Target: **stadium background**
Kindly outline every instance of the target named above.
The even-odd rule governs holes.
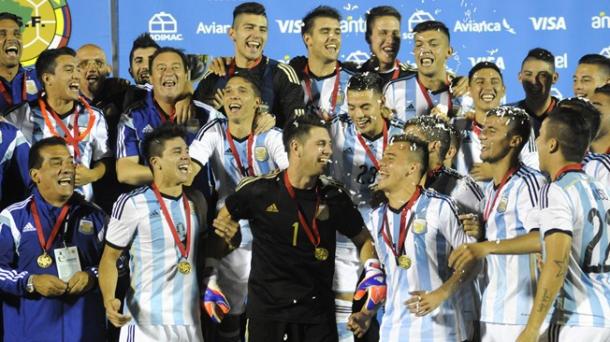
[[[306,54],[300,35],[300,18],[317,5],[324,4],[337,8],[342,14],[343,41],[340,56],[341,60],[362,61],[368,58],[368,47],[364,40],[366,12],[372,7],[384,4],[395,6],[402,14],[402,38],[399,59],[404,62],[413,62],[411,28],[419,22],[430,19],[442,20],[449,27],[455,53],[447,65],[458,74],[465,75],[472,66],[482,60],[494,61],[503,70],[508,91],[507,101],[522,99],[523,93],[517,79],[521,61],[530,48],[540,46],[551,50],[556,56],[556,66],[560,76],[554,92],[559,97],[572,95],[571,78],[579,57],[587,53],[600,53],[610,57],[610,2],[591,0],[523,0],[501,1],[477,0],[396,0],[308,1],[268,0],[261,2],[266,6],[269,19],[269,37],[265,51],[267,56],[286,61],[295,56]],[[48,46],[55,47],[64,44],[76,48],[85,43],[95,43],[103,48],[114,65],[115,73],[128,79],[128,57],[133,39],[142,32],[149,31],[161,46],[168,45],[184,49],[190,53],[214,56],[233,55],[233,48],[226,32],[231,24],[233,8],[243,1],[233,0],[72,0],[0,0],[0,8],[16,12],[24,18],[27,25],[24,35],[24,65],[32,64],[36,55]]]

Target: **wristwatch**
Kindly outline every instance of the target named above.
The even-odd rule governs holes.
[[[35,288],[34,290],[33,279],[33,275],[30,275],[28,278],[26,285],[26,292],[31,293],[29,294],[34,293]]]

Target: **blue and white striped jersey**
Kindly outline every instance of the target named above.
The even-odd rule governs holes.
[[[449,87],[442,91],[432,92],[425,88],[418,80],[416,74],[412,74],[389,82],[384,89],[385,102],[386,106],[394,112],[396,117],[402,121],[406,121],[415,117],[429,114],[432,109],[438,105],[441,104],[447,107],[449,113],[455,113],[459,111],[461,103],[459,98],[454,97],[451,95]]]
[[[189,147],[189,153],[191,158],[203,166],[209,163],[213,174],[218,195],[217,209],[222,208],[227,197],[234,192],[237,185],[246,175],[242,173],[228,143],[227,136],[228,121],[224,118],[213,120],[201,128],[196,138]],[[232,138],[243,169],[249,169],[248,158],[249,153],[253,161],[252,169],[254,173],[247,176],[257,176],[269,173],[277,169],[284,169],[288,167],[288,158],[282,140],[282,133],[280,129],[275,128],[254,136],[250,151],[248,151],[248,139],[239,140]],[[242,229],[242,246],[249,245],[252,237],[247,220],[241,220],[240,224]]]
[[[487,267],[488,285],[483,289],[481,313],[481,321],[490,323],[526,325],[533,302],[536,285],[536,267],[534,255],[487,255]],[[485,200],[483,205],[488,216],[485,226],[485,238],[490,241],[509,239],[528,233],[528,217],[533,213],[538,202],[541,187],[545,184],[546,180],[542,174],[521,164],[501,189],[496,189],[493,182],[489,182],[485,190]]]
[[[125,299],[126,311],[131,315],[138,325],[199,325],[199,299],[200,291],[197,280],[196,263],[199,237],[203,229],[203,222],[199,222],[194,203],[189,200],[191,211],[191,230],[190,252],[187,259],[193,267],[193,271],[187,274],[178,272],[177,266],[182,257],[177,245],[152,188],[145,186],[121,195],[115,203],[106,236],[106,243],[116,248],[129,248],[131,283]],[[163,200],[171,216],[181,241],[185,243],[187,226],[185,209],[181,197],[175,198],[163,196]]]
[[[0,121],[0,184],[2,184],[5,180],[4,177],[11,162],[16,162],[21,176],[23,186],[27,187],[30,182],[29,170],[28,163],[30,146],[21,132],[15,126],[8,122]],[[0,185],[0,200],[2,198],[1,187]],[[6,181],[12,181],[14,180],[8,179]],[[17,187],[17,183],[12,183],[16,185]]]
[[[582,172],[573,171],[565,173],[542,189],[540,199],[540,229],[541,239],[554,232],[563,232],[572,236],[572,242],[567,275],[563,286],[555,303],[555,311],[553,315],[553,322],[572,326],[589,327],[610,327],[610,263],[609,259],[610,233],[609,227],[610,209],[609,190],[607,186]],[[543,243],[543,255],[547,254]]]
[[[404,244],[404,254],[410,257],[412,261],[411,267],[407,269],[400,268],[392,251],[385,242],[382,233],[382,222],[386,214],[391,239],[395,246],[398,242],[402,207],[397,212],[387,207],[387,203],[371,211],[367,224],[372,232],[377,254],[385,269],[388,290],[380,330],[380,341],[461,341],[460,331],[463,331],[463,319],[457,298],[451,297],[428,315],[423,317],[416,317],[409,312],[405,303],[411,296],[411,291],[431,291],[440,287],[452,275],[448,265],[448,258],[452,249],[465,243],[476,242],[473,238],[466,236],[457,216],[457,209],[450,198],[429,190],[423,190],[407,214],[408,230]]]
[[[603,184],[606,188],[610,188],[610,154],[600,153],[587,153],[583,161],[583,169],[589,176]]]
[[[78,143],[80,161],[75,154],[74,145],[67,143],[68,148],[76,163],[80,163],[88,168],[92,168],[96,162],[102,159],[112,157],[112,153],[108,145],[108,129],[103,113],[95,107],[91,107],[91,113],[77,100],[72,111],[61,117],[62,124],[70,131],[70,135],[74,135],[74,118],[78,112],[78,129],[81,134],[85,133],[90,124],[90,120],[93,121],[90,132]],[[67,136],[60,124],[55,119],[47,105],[46,115],[48,123],[43,115],[38,102],[27,102],[7,113],[6,119],[13,124],[20,130],[27,141],[32,144],[44,138],[51,137],[56,134],[62,137]],[[75,189],[84,195],[87,200],[93,200],[93,189],[92,184],[88,184]]]

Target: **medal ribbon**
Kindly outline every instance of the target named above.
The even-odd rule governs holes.
[[[380,166],[378,160],[377,160],[375,155],[368,146],[365,141],[361,134],[358,132],[356,132],[357,138],[359,142],[364,149],[366,154],[374,165],[377,170],[379,170]],[[382,152],[385,151],[387,145],[388,139],[388,133],[387,124],[385,120],[384,119],[383,134],[383,143]]]
[[[428,105],[428,109],[431,110],[434,106],[434,105],[427,88],[420,82],[418,78],[416,78],[416,81],[420,89],[420,90],[424,97]],[[451,91],[447,90],[448,97],[448,101],[447,105],[448,109],[448,113],[447,114],[451,113],[452,109],[452,96]],[[449,86],[449,84],[447,81],[446,85]]]
[[[419,197],[421,193],[421,188],[418,186],[413,194],[404,207],[401,211],[400,221],[398,242],[396,247],[394,247],[387,218],[387,211],[388,205],[385,206],[381,232],[382,232],[382,236],[386,244],[397,259],[404,251],[404,247],[408,230],[411,223],[413,219],[414,215],[412,214],[409,220],[409,223],[406,222],[406,218],[408,211],[410,211],[412,207]]]
[[[517,171],[518,167],[513,167],[515,168],[510,169],[503,177],[499,185],[497,190],[496,190],[492,201],[487,203],[485,207],[483,218],[484,222],[488,222],[487,221],[495,205],[500,193],[501,193],[502,189],[515,172]]]
[[[556,173],[554,178],[552,179],[555,180],[556,180],[564,174],[568,172],[575,171],[582,171],[582,167],[581,164],[577,163],[570,163],[572,164],[568,164],[563,167]]]
[[[9,107],[13,106],[13,100],[11,92],[8,91],[2,81],[0,81],[0,92],[4,98]],[[21,98],[22,102],[26,101],[27,97],[26,88],[26,76],[24,73],[22,81],[22,91]]]
[[[63,131],[65,133],[64,140],[74,148],[75,159],[80,162],[80,156],[81,154],[79,146],[79,142],[86,138],[89,134],[95,122],[94,112],[88,103],[80,96],[79,100],[89,113],[87,129],[81,133],[80,133],[78,124],[79,110],[77,106],[74,114],[73,125],[73,133],[71,133],[62,120],[52,109],[50,111],[53,118]],[[50,131],[55,136],[60,136],[51,122],[47,112],[46,103],[40,96],[38,100],[40,109],[46,125]]]
[[[190,206],[187,198],[183,192],[182,199],[185,210],[186,220],[187,225],[186,230],[186,248],[180,239],[176,228],[174,224],[171,216],[165,204],[161,194],[154,182],[151,187],[159,203],[164,217],[169,226],[170,230],[182,257],[187,260],[190,252],[191,243],[191,225]]]
[[[40,219],[40,217],[35,200],[33,198],[31,204],[31,209],[34,221],[38,236],[38,239],[41,247],[45,253],[50,249],[58,233],[59,229],[67,214],[70,207],[71,206],[67,203],[63,205],[59,215],[56,220],[54,224],[48,240],[45,241],[44,233]]]
[[[315,210],[312,219],[312,223],[311,227],[307,222],[303,213],[296,199],[296,195],[294,189],[289,180],[287,171],[285,171],[283,179],[287,191],[292,200],[295,202],[297,209],[298,219],[306,234],[311,243],[316,247],[320,244],[320,236],[317,225],[316,215],[318,212],[320,203],[320,199],[317,186],[316,187],[316,201]]]
[[[331,105],[330,114],[334,113],[336,106],[338,96],[338,92],[340,83],[340,67],[339,62],[336,62],[335,71],[335,80],[332,91],[331,96]],[[304,71],[305,92],[309,99],[309,101],[313,101],[312,87],[308,64],[305,65]],[[323,120],[330,121],[331,117],[324,117]]]
[[[230,148],[232,154],[236,162],[240,175],[244,177],[249,176],[254,176],[253,163],[252,152],[252,148],[254,140],[254,135],[251,133],[249,134],[247,142],[247,155],[248,169],[244,168],[239,155],[232,136],[229,127],[227,127],[226,134],[227,138]]]

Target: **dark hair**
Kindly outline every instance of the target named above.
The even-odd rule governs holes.
[[[157,49],[150,58],[149,61],[149,68],[151,75],[153,71],[153,65],[154,61],[160,54],[165,53],[174,53],[178,55],[182,61],[184,68],[185,71],[188,72],[188,60],[186,56],[182,50],[171,47],[162,47],[158,49]]]
[[[322,5],[315,8],[311,11],[307,13],[303,19],[302,18],[303,25],[301,29],[301,35],[303,35],[310,32],[314,24],[315,18],[328,18],[335,19],[340,22],[341,18],[339,12],[335,8],[323,5]]]
[[[583,64],[597,65],[606,75],[610,75],[610,59],[602,55],[598,54],[586,54],[579,59],[578,64],[578,65]]]
[[[480,70],[485,69],[492,69],[496,71],[499,75],[503,83],[503,76],[501,71],[497,65],[495,63],[487,61],[483,61],[478,63],[471,68],[468,74],[469,83],[471,82],[474,75],[474,74]]]
[[[232,26],[234,26],[237,17],[242,14],[246,14],[261,15],[267,18],[265,7],[261,4],[257,2],[245,2],[235,7],[233,11],[233,19]]]
[[[366,21],[366,26],[365,39],[368,44],[372,43],[371,42],[371,38],[373,26],[375,20],[380,17],[389,16],[396,18],[400,23],[401,19],[401,14],[394,7],[388,6],[379,6],[373,8],[368,12],[365,17]]]
[[[461,142],[461,135],[459,131],[457,130],[455,126],[449,124],[448,128],[450,136],[450,146],[455,146],[457,150],[458,149]]]
[[[518,149],[519,152],[528,141],[531,133],[531,125],[530,118],[526,111],[520,108],[511,106],[499,106],[501,107],[494,108],[488,111],[486,116],[489,117],[494,116],[506,118],[508,119],[509,133],[513,136],[519,136],[523,139]]]
[[[39,56],[35,64],[35,67],[38,78],[42,81],[42,77],[44,73],[54,74],[56,66],[56,59],[61,56],[68,55],[76,58],[76,52],[72,48],[66,47],[62,47],[60,48],[44,50]]]
[[[0,12],[0,20],[11,20],[15,22],[20,28],[23,26],[23,22],[22,18],[12,13],[8,12]]]
[[[427,172],[429,159],[429,155],[427,145],[427,143],[416,137],[410,135],[404,134],[398,134],[393,136],[390,140],[390,144],[399,143],[406,143],[410,145],[410,151],[415,153],[422,166],[421,172],[420,176],[422,176]]]
[[[243,71],[237,72],[233,75],[229,77],[226,84],[228,84],[228,81],[234,78],[240,78],[244,80],[250,84],[254,92],[257,97],[261,97],[262,95],[260,84],[260,78],[255,74],[251,72],[246,70],[247,71]]]
[[[149,33],[146,32],[141,34],[133,41],[132,47],[130,51],[129,58],[129,65],[131,66],[135,50],[140,49],[148,48],[152,47],[159,50],[160,46],[152,38]]]
[[[608,83],[595,89],[594,93],[599,93],[604,94],[608,96],[610,96],[610,83]]]
[[[28,160],[28,169],[38,169],[42,166],[43,160],[41,156],[41,150],[46,147],[55,146],[63,146],[67,148],[66,142],[63,138],[54,136],[39,140],[32,145],[29,151]]]
[[[184,128],[172,123],[166,123],[156,128],[152,131],[144,136],[142,143],[142,153],[145,161],[148,165],[151,157],[160,157],[163,153],[165,142],[175,138],[182,138],[186,143],[186,132]]]
[[[301,140],[302,141],[305,136],[309,134],[310,130],[316,127],[323,128],[329,131],[330,125],[318,116],[313,113],[307,112],[306,114],[297,116],[288,122],[284,128],[283,132],[282,139],[286,152],[290,155],[290,142],[295,139]]]
[[[358,73],[351,76],[348,82],[347,86],[347,90],[358,91],[363,91],[372,90],[376,93],[383,94],[383,90],[384,82],[380,75],[375,72],[365,72],[363,73]]]
[[[527,60],[532,59],[539,60],[545,62],[550,65],[551,65],[553,72],[555,69],[555,56],[549,51],[543,48],[542,48],[536,47],[538,48],[531,49],[523,60],[521,65],[523,68],[523,65]]]
[[[427,115],[416,117],[407,121],[405,125],[405,131],[410,126],[415,126],[423,133],[426,138],[427,143],[439,141],[441,144],[439,155],[441,160],[445,158],[450,146],[450,137],[449,126],[442,120],[435,116]]]
[[[567,107],[557,107],[551,112],[545,120],[547,123],[547,128],[546,132],[547,138],[554,138],[558,141],[559,148],[565,160],[572,162],[581,162],[589,146],[589,128],[585,118],[575,109]]]
[[[597,108],[587,99],[579,97],[574,97],[561,100],[556,107],[566,108],[570,109],[578,113],[580,113],[588,127],[590,135],[590,142],[596,137],[600,127],[601,123],[601,114]]]
[[[446,25],[442,22],[433,20],[428,20],[430,21],[426,21],[418,23],[413,29],[413,33],[421,33],[429,31],[439,31],[445,34],[449,42],[450,40],[450,34],[449,30]]]

